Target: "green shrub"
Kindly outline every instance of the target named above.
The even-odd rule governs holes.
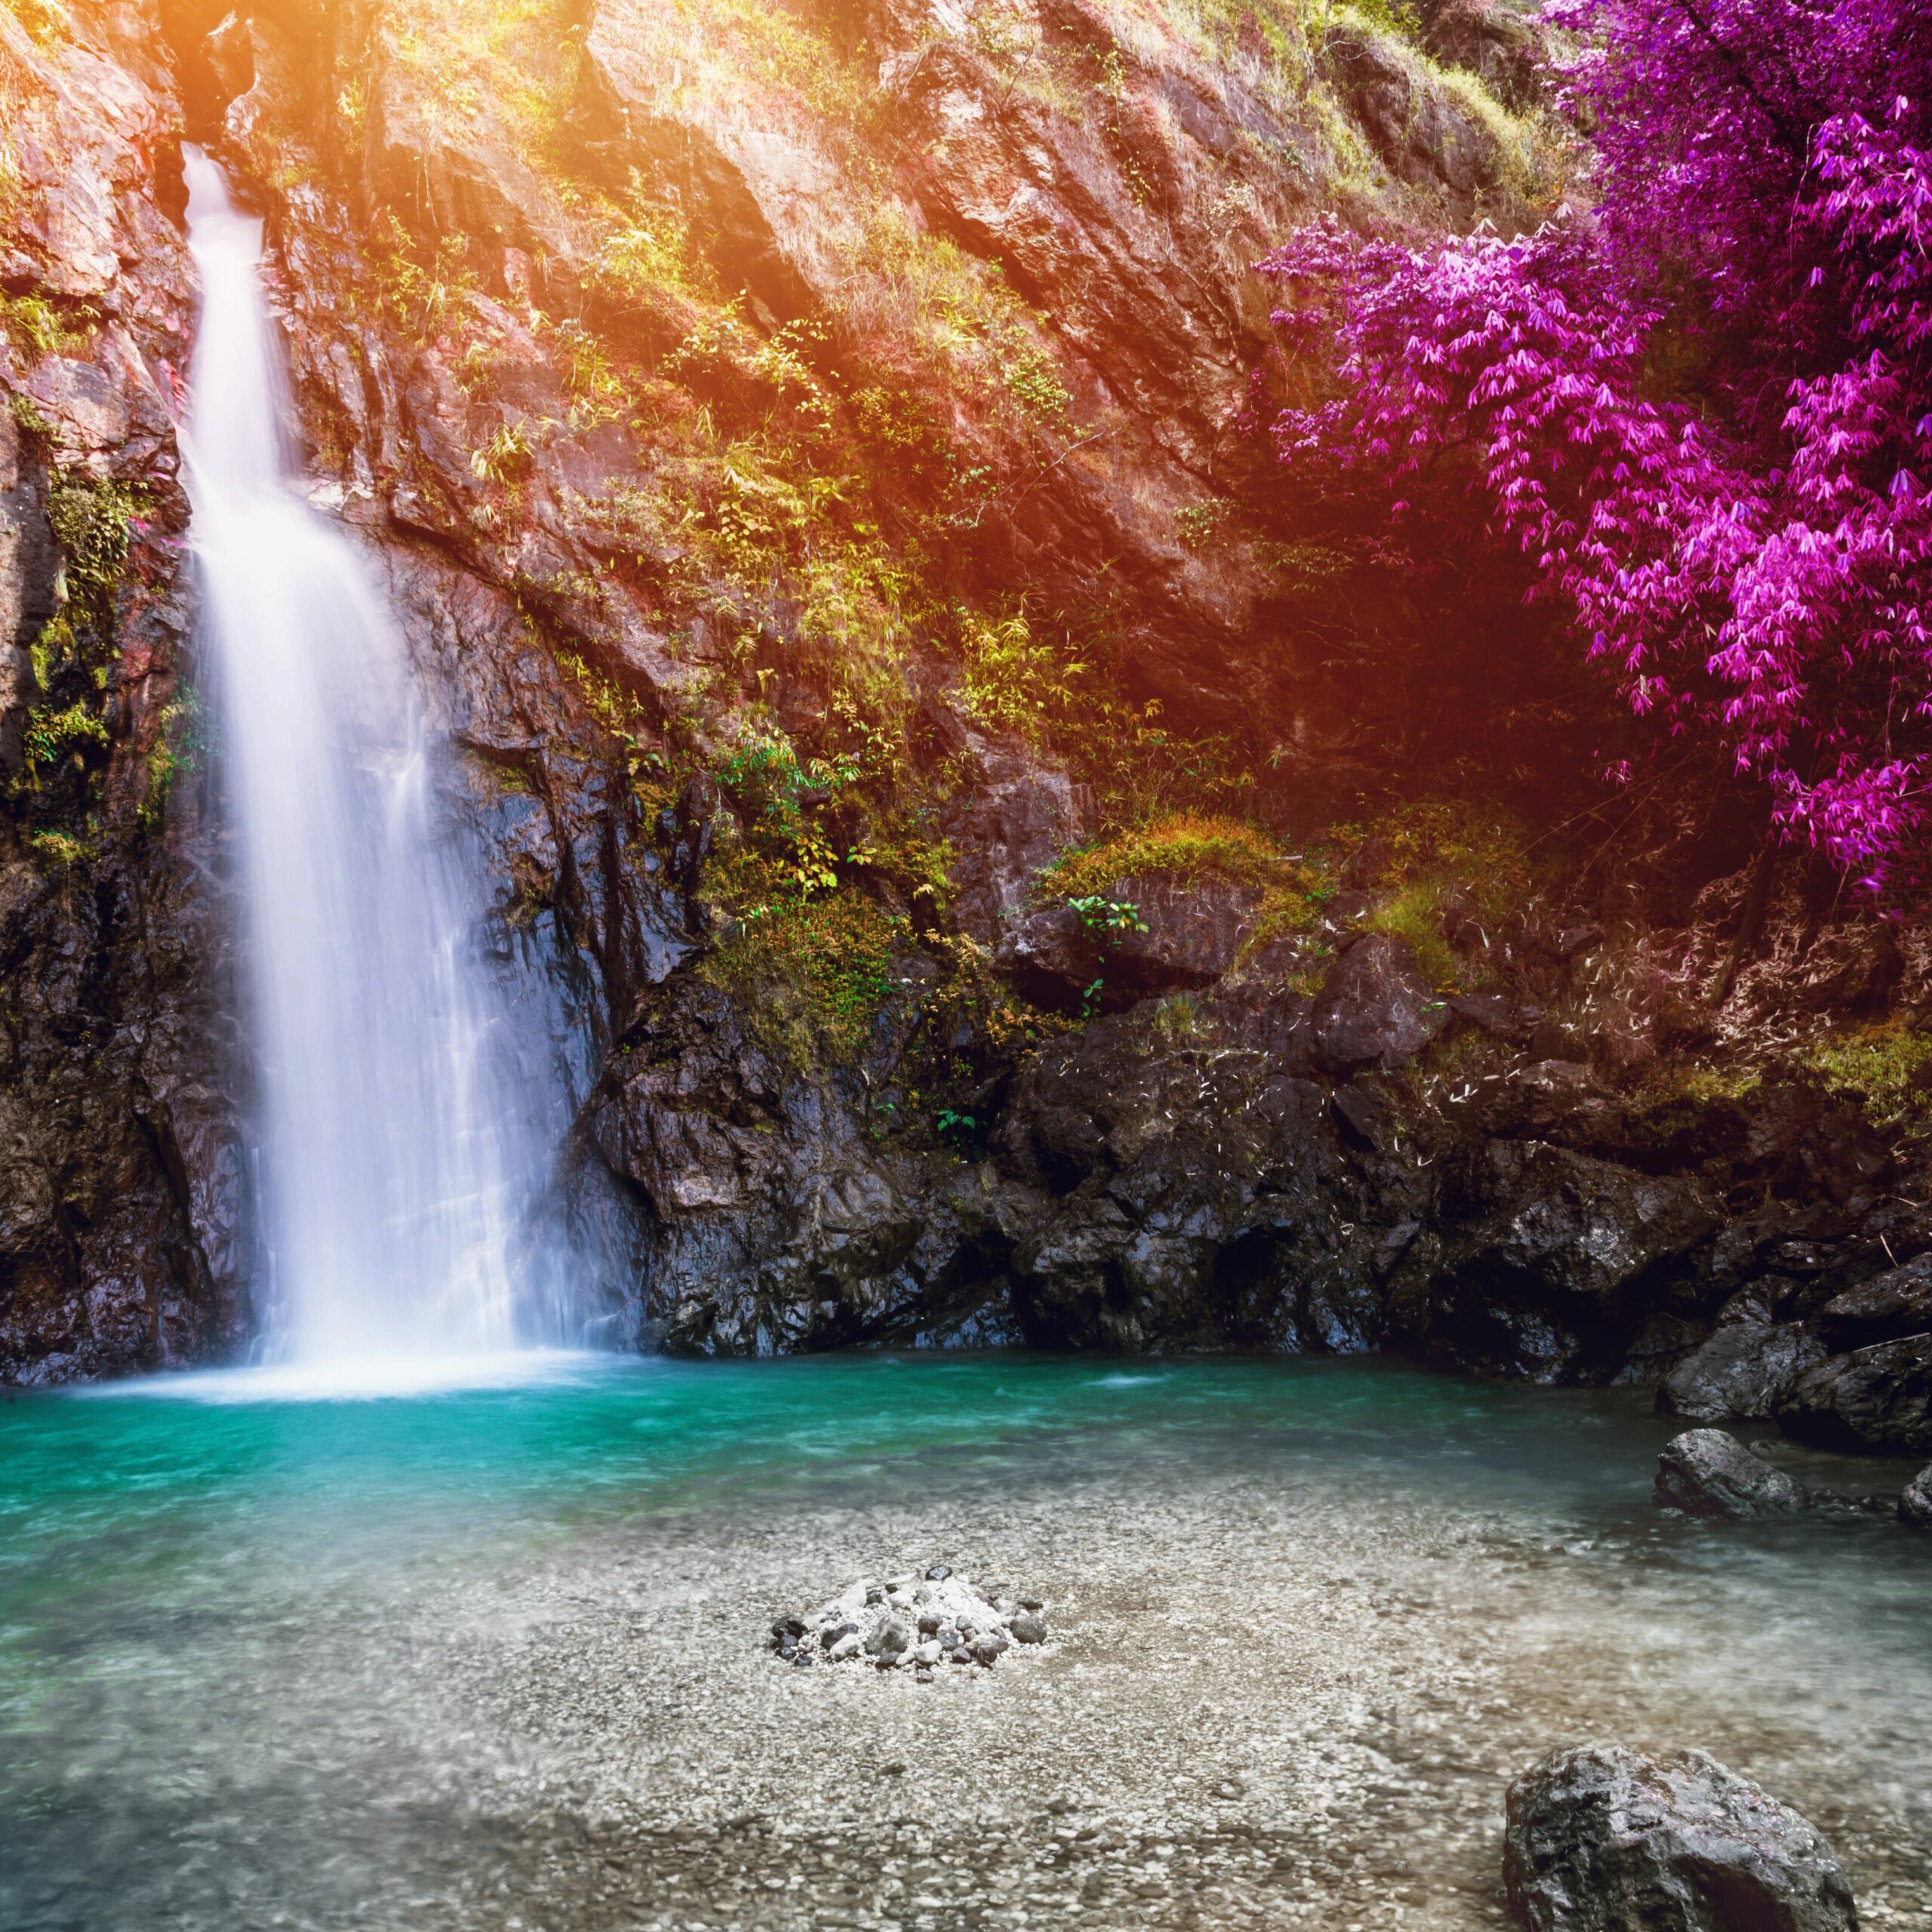
[[[62,352],[73,345],[77,338],[53,305],[41,297],[30,295],[11,296],[0,293],[0,332],[30,361]]]
[[[149,830],[158,829],[164,820],[168,799],[174,783],[199,771],[208,749],[204,712],[197,693],[186,688],[162,711],[159,731],[148,759],[148,791],[140,813],[141,823]]]
[[[51,480],[48,501],[49,521],[63,552],[66,587],[69,600],[101,614],[120,581],[131,552],[136,525],[149,505],[146,494],[134,486],[56,470]]]
[[[43,829],[32,833],[29,843],[37,854],[60,866],[68,866],[90,860],[97,855],[94,843],[55,830]]]
[[[500,486],[512,486],[529,472],[534,462],[535,445],[528,426],[521,422],[500,423],[470,457],[470,467],[478,479]]]
[[[788,735],[773,728],[760,725],[747,729],[717,771],[719,783],[750,815],[752,829],[769,861],[778,866],[792,888],[804,894],[836,887],[838,856],[826,837],[805,817],[804,794],[821,790],[833,798],[857,780],[858,759],[850,753],[801,761]]]
[[[44,705],[32,712],[23,731],[23,743],[27,764],[35,768],[52,765],[65,755],[87,746],[105,747],[109,740],[104,721],[80,700],[61,708]]]

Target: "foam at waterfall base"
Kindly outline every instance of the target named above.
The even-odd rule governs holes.
[[[608,1354],[589,1351],[539,1349],[463,1355],[364,1355],[261,1365],[153,1375],[95,1385],[74,1392],[88,1398],[134,1397],[229,1404],[357,1401],[542,1386],[592,1379],[613,1359]]]

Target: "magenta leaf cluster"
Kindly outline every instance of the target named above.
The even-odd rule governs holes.
[[[1922,828],[1932,757],[1932,11],[1905,0],[1805,6],[1792,0],[1553,0],[1546,14],[1582,48],[1562,69],[1567,101],[1595,127],[1600,198],[1515,240],[1487,233],[1420,249],[1313,225],[1260,265],[1284,291],[1275,320],[1295,343],[1333,356],[1327,399],[1281,412],[1272,426],[1280,456],[1325,493],[1386,518],[1383,547],[1424,565],[1431,552],[1495,552],[1661,735],[1698,734],[1762,789],[1772,828],[1877,882]]]

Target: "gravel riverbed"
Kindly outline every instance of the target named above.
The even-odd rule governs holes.
[[[1235,1482],[1194,1497],[1066,1496],[949,1510],[885,1505],[815,1511],[810,1521],[669,1521],[595,1554],[575,1549],[455,1604],[417,1605],[386,1633],[436,1687],[417,1709],[438,1804],[493,1850],[500,1903],[466,1878],[417,1922],[439,1927],[1060,1926],[1398,1927],[1444,1932],[1502,1924],[1497,1866],[1507,1779],[1552,1744],[1606,1736],[1659,1748],[1693,1742],[1749,1770],[1828,1830],[1855,1876],[1869,1926],[1932,1924],[1932,1799],[1912,1781],[1925,1751],[1904,1710],[1854,1741],[1810,1722],[1775,1631],[1756,1660],[1701,1648],[1700,1610],[1715,1635],[1726,1619],[1723,1580],[1686,1581],[1664,1547],[1700,1532],[1643,1524],[1577,1545],[1526,1535],[1518,1524]],[[761,1647],[770,1614],[868,1570],[940,1558],[1041,1589],[1055,1612],[1049,1645],[918,1683],[908,1673],[792,1669]]]
[[[1180,1370],[1153,1398],[1251,1402],[1256,1422],[1118,1423],[1146,1390],[1040,1378],[1039,1408],[1001,1435],[986,1421],[1032,1398],[1013,1368],[953,1371],[954,1441],[911,1379],[749,1383],[746,1403],[772,1441],[740,1465],[658,1464],[635,1450],[633,1385],[477,1410],[471,1437],[440,1412],[349,1419],[170,1415],[112,1447],[142,1516],[122,1520],[88,1489],[0,1617],[0,1919],[14,1932],[817,1932],[817,1927],[1309,1927],[1311,1932],[1472,1932],[1503,1924],[1499,1865],[1507,1781],[1548,1749],[1595,1740],[1706,1749],[1804,1813],[1835,1841],[1873,1932],[1932,1926],[1932,1647],[1924,1643],[1927,1548],[1897,1524],[1849,1515],[1730,1525],[1661,1517],[1645,1499],[1665,1425],[1607,1399],[1459,1392],[1421,1380]],[[1013,1645],[992,1668],[790,1665],[771,1649],[773,1619],[828,1603],[857,1580],[935,1565],[1048,1608],[1048,1640]],[[895,1401],[866,1443],[768,1412],[774,1388],[814,1404]],[[143,1502],[195,1428],[229,1460],[163,1504]],[[1077,1429],[1044,1422],[1076,1395],[1092,1411]],[[694,1380],[688,1400],[713,1405],[736,1384]],[[300,1493],[275,1493],[262,1469],[294,1469]],[[66,1441],[48,1444],[52,1474],[79,1467]],[[970,1410],[967,1374],[987,1380],[987,1409]]]

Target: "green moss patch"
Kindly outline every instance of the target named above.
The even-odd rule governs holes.
[[[1932,1034],[1897,1019],[1841,1032],[1807,1048],[1804,1057],[1829,1091],[1859,1106],[1868,1118],[1881,1128],[1923,1132],[1932,1128]]]
[[[1046,901],[1104,896],[1122,877],[1156,876],[1185,881],[1209,878],[1271,891],[1294,887],[1308,876],[1297,857],[1281,852],[1274,841],[1253,826],[1232,818],[1181,811],[1071,851],[1041,875],[1039,896]]]
[[[1493,931],[1523,906],[1538,881],[1524,832],[1512,819],[1460,801],[1417,801],[1367,826],[1337,828],[1337,841],[1355,844],[1368,863],[1363,888],[1383,897],[1362,923],[1368,928],[1401,939],[1411,946],[1424,973],[1441,990],[1459,988],[1466,971],[1443,935],[1441,916],[1446,897],[1455,893],[1467,915]]]
[[[698,971],[713,983],[743,995],[755,1026],[802,1069],[848,1062],[854,1057],[892,986],[891,961],[911,940],[908,921],[890,913],[857,886],[843,885],[824,892],[801,893],[786,878],[772,872],[769,895],[750,898],[740,907],[735,931],[706,957]],[[738,868],[740,888],[752,884],[758,869],[755,862]]]

